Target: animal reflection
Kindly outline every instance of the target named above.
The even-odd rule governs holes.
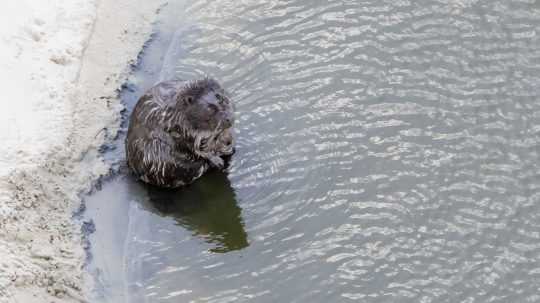
[[[215,245],[210,251],[218,253],[223,253],[244,248],[249,245],[241,216],[241,209],[237,204],[235,194],[227,177],[223,172],[213,171],[189,186],[178,189],[165,189],[151,186],[147,186],[149,201],[143,205],[147,209],[162,216],[173,217],[177,224],[193,232],[194,235],[202,238],[208,243]]]

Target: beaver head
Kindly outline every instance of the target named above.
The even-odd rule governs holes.
[[[199,132],[216,133],[232,127],[234,123],[234,110],[231,102],[224,89],[220,86],[218,82],[210,78],[190,82],[177,96],[177,101],[178,106],[183,112],[184,126],[194,131]]]

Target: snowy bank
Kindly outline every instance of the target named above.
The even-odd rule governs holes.
[[[0,21],[0,81],[2,85],[2,97],[0,101],[0,248],[0,302],[84,302],[84,275],[82,268],[84,257],[79,226],[73,223],[72,214],[80,205],[79,193],[89,188],[92,181],[109,170],[100,158],[97,148],[113,137],[119,124],[119,112],[121,108],[116,91],[126,77],[129,64],[133,63],[142,45],[149,35],[151,24],[161,1],[129,0],[5,0],[3,4],[3,17]]]

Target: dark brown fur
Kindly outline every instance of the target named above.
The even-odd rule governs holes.
[[[131,116],[126,141],[126,156],[128,165],[135,174],[144,182],[163,187],[177,187],[191,183],[212,167],[223,169],[225,164],[223,158],[232,155],[234,141],[232,129],[234,122],[232,105],[225,92],[215,80],[208,78],[190,82],[175,80],[162,82],[153,87],[144,95],[138,101]]]

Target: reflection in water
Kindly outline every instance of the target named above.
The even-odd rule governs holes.
[[[96,230],[90,235],[92,260],[87,268],[95,278],[92,297],[94,302],[155,302],[143,297],[146,293],[145,285],[153,283],[193,263],[192,257],[204,251],[211,255],[228,255],[223,253],[239,250],[248,246],[247,234],[244,229],[241,209],[237,204],[236,197],[226,174],[221,172],[211,172],[187,187],[175,190],[166,190],[146,185],[129,175],[119,175],[104,183],[100,189],[84,200],[89,206],[84,217],[95,224]],[[192,288],[205,288],[194,281],[183,281],[182,285],[188,285]],[[162,287],[163,291],[167,290],[174,291],[176,284]]]
[[[237,206],[235,194],[225,174],[220,172],[212,172],[200,179],[189,187],[173,190],[147,186],[149,199],[144,205],[147,209],[160,215],[173,217],[178,225],[192,231],[194,235],[201,237],[207,242],[217,245],[209,251],[222,253],[243,248],[248,246],[247,235],[244,229],[241,217],[241,208]]]

